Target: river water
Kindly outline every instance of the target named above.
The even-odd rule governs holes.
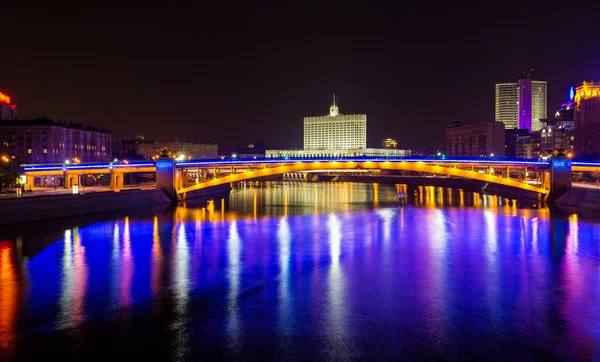
[[[180,360],[360,360],[391,359],[510,360],[598,360],[600,356],[600,224],[593,217],[551,210],[534,202],[525,203],[500,197],[432,187],[407,188],[401,185],[329,183],[250,184],[210,200],[190,200],[182,207],[141,210],[0,228],[0,360],[104,360],[127,359]],[[398,207],[393,202],[398,191],[408,194],[408,203]]]

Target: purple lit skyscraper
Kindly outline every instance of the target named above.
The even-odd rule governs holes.
[[[532,132],[532,80],[529,78],[522,78],[524,79],[519,79],[518,86],[519,91],[518,112],[519,129],[527,129]]]

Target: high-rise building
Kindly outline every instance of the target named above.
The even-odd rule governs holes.
[[[349,149],[357,149],[366,148],[366,114],[354,114],[348,115],[340,114],[338,107],[335,102],[335,95],[330,110],[330,114],[326,116],[304,117],[304,150],[326,150]]]
[[[584,82],[576,88],[574,99],[575,106],[574,117],[574,153],[577,158],[593,157],[600,157],[600,82]]]
[[[8,96],[0,92],[0,120],[14,120],[18,118],[17,107],[15,104],[11,104],[11,98]]]
[[[542,125],[540,119],[543,119],[547,117],[547,85],[545,81],[532,81],[529,77],[525,77],[519,80],[519,99],[518,103],[519,117],[519,128],[524,129],[528,129],[531,131],[537,131],[541,129]]]
[[[484,122],[482,123],[474,124],[456,127],[450,127],[446,129],[446,154],[449,156],[466,157],[504,157],[505,153],[505,143],[504,124],[497,122]]]
[[[514,129],[512,128],[527,129],[530,131],[536,131],[542,129],[542,124],[540,120],[547,117],[547,83],[544,81],[536,81],[531,79],[529,74],[524,74],[524,76],[515,83],[504,83],[496,84],[495,103],[495,120],[504,123],[506,129]]]
[[[519,95],[517,83],[502,83],[496,84],[495,95],[495,121],[504,123],[506,129],[511,129],[518,128],[518,99]]]

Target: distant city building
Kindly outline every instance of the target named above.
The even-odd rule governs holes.
[[[514,129],[518,128],[518,98],[519,96],[517,83],[501,83],[495,85],[495,121],[504,123],[506,129]]]
[[[447,129],[448,128],[460,127],[463,126],[468,124],[462,119],[455,119],[450,121],[449,121],[447,125]]]
[[[576,157],[580,158],[593,157],[595,158],[600,157],[600,82],[585,82],[585,81],[575,89],[574,93],[574,152]]]
[[[495,121],[504,123],[506,129],[528,129],[530,132],[540,130],[542,126],[540,119],[547,118],[547,83],[544,81],[536,81],[531,79],[529,74],[524,74],[524,76],[515,83],[502,83],[496,84],[495,101]]]
[[[354,157],[406,157],[412,155],[410,150],[393,149],[371,148],[358,148],[356,149],[321,150],[266,150],[266,158],[321,158]]]
[[[15,104],[11,104],[11,98],[8,96],[0,92],[0,120],[14,120],[18,118],[17,106]]]
[[[401,157],[410,156],[411,151],[392,148],[385,148],[385,144],[381,149],[366,147],[366,114],[348,115],[339,114],[339,110],[334,96],[329,116],[309,117],[304,117],[304,149],[286,150],[266,150],[265,154],[266,158],[299,158],[310,157],[317,158],[370,156],[375,157]],[[398,147],[395,140],[389,139],[389,144]]]
[[[542,128],[539,132],[541,137],[540,146],[542,150],[549,154],[553,151],[561,150],[572,157],[574,153],[574,109],[575,105],[572,99],[569,102],[563,103],[560,109],[555,113],[554,117],[541,119],[542,124]]]
[[[339,113],[338,107],[335,103],[335,95],[334,97],[333,104],[330,108],[330,114],[326,116],[304,117],[304,150],[329,150],[366,148],[366,114],[360,114],[344,115]]]
[[[504,124],[499,122],[486,122],[475,124],[456,127],[451,127],[446,129],[446,155],[458,157],[504,157],[505,151],[505,143]]]
[[[572,157],[574,153],[574,102],[573,104],[574,92],[571,88],[570,95],[570,100],[562,104],[560,109],[555,113],[554,117],[540,119],[542,126],[540,130],[529,132],[526,130],[507,130],[507,146],[509,137],[510,131],[516,131],[515,154],[515,158],[541,158],[550,156],[556,151],[560,151]]]
[[[511,129],[505,129],[505,158],[517,158],[517,143],[520,137],[527,136],[531,135],[528,129],[521,129],[515,128]]]
[[[395,139],[391,138],[387,138],[383,140],[382,141],[382,148],[385,149],[393,149],[397,148],[397,142]]]
[[[15,166],[26,164],[49,163],[62,163],[66,161],[93,162],[107,161],[111,159],[112,136],[108,130],[87,125],[56,121],[46,118],[41,119],[19,120],[8,120],[0,121],[0,155],[7,155],[15,162]]]
[[[218,158],[218,145],[214,144],[183,142],[158,142],[147,141],[138,143],[138,153],[146,159],[151,159],[159,155],[161,150],[165,149],[173,154],[182,154],[189,159],[214,159]]]

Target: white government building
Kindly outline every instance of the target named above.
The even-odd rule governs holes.
[[[339,113],[339,109],[335,102],[335,94],[329,115],[304,118],[304,150],[266,150],[266,158],[300,158],[366,156],[397,157],[410,156],[410,150],[367,148],[366,141],[366,114],[357,114],[345,115]]]

